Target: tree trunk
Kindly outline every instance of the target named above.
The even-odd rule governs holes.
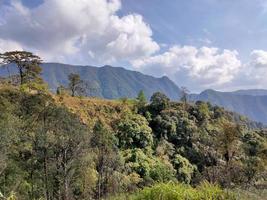
[[[44,152],[44,176],[45,186],[45,190],[46,200],[50,200],[50,197],[48,185],[48,172],[47,157],[47,150],[45,147]]]
[[[31,172],[30,172],[30,180],[31,180],[31,192],[30,192],[30,198],[32,200],[34,199],[34,194],[33,194],[34,193],[34,186],[33,186],[33,169],[31,168]],[[32,167],[32,166],[31,166]]]
[[[63,177],[64,175],[63,180],[63,200],[69,200],[69,186],[68,179],[67,164],[67,151],[65,148],[63,158],[63,173],[64,173]]]
[[[24,82],[23,78],[24,80],[24,77],[22,67],[19,66],[19,69],[20,81],[21,86]]]

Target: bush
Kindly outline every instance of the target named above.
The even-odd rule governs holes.
[[[186,183],[190,183],[194,172],[194,171],[198,170],[196,168],[196,166],[192,165],[186,158],[178,154],[177,154],[174,159],[173,161],[173,165],[176,170],[176,174],[177,178],[178,181]]]
[[[129,199],[136,200],[235,200],[236,198],[233,194],[225,192],[219,187],[215,185],[213,185],[207,182],[203,182],[202,184],[195,188],[191,187],[190,185],[169,183],[165,184],[161,183],[156,185],[155,186],[146,188],[136,194],[135,194]]]

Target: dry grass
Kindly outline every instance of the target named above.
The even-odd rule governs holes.
[[[112,127],[113,122],[119,119],[122,113],[128,109],[130,108],[121,102],[113,100],[108,100],[96,98],[77,97],[65,96],[54,96],[56,103],[64,105],[68,107],[72,112],[77,114],[81,117],[82,121],[90,126],[93,126],[96,121],[97,120],[101,120],[111,127]]]

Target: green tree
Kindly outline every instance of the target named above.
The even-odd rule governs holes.
[[[224,172],[224,176],[225,178],[223,179],[221,184],[222,184],[227,187],[232,183],[234,177],[239,173],[241,173],[241,170],[237,169],[241,167],[239,167],[237,162],[235,162],[234,158],[238,156],[241,152],[240,151],[240,144],[239,139],[241,135],[241,127],[238,125],[231,122],[222,122],[221,125],[221,130],[217,138],[218,150],[221,154],[223,157],[225,161],[225,166],[223,170]],[[240,178],[241,174],[239,174]]]
[[[30,83],[31,81],[35,81],[40,79],[40,74],[42,70],[40,66],[38,65],[40,65],[42,61],[39,56],[32,54],[34,53],[23,51],[10,51],[12,52],[7,52],[0,54],[0,58],[4,64],[8,65],[9,64],[16,64],[14,65],[18,68],[20,79],[20,84],[22,85],[26,83]]]
[[[183,102],[184,108],[185,111],[187,109],[188,99],[188,95],[190,91],[185,87],[183,87],[185,86],[181,87],[181,99],[179,99]]]
[[[196,170],[196,167],[191,164],[186,158],[178,154],[174,156],[173,163],[174,168],[176,171],[176,176],[179,181],[187,183],[190,183],[192,179],[193,175],[193,174]]]
[[[142,116],[134,114],[127,113],[118,124],[118,129],[117,136],[119,140],[119,147],[127,149],[128,148],[145,148],[149,147],[153,144],[153,140],[152,131],[148,124],[147,120]]]
[[[167,108],[168,107],[170,103],[170,99],[164,94],[160,92],[158,92],[154,93],[151,97],[150,102],[151,102],[150,106],[154,112],[158,112],[157,113]]]
[[[54,178],[55,183],[53,187],[53,192],[55,197],[59,197],[65,200],[70,200],[74,195],[75,188],[74,185],[81,161],[81,160],[86,154],[86,147],[89,147],[90,133],[86,125],[84,125],[76,115],[71,113],[64,107],[59,107],[52,111],[51,122],[50,120],[46,122],[48,126],[52,126],[50,130],[45,130],[49,133],[54,132],[53,136],[54,140],[51,140],[52,151],[53,151],[55,167],[54,174]],[[45,161],[45,159],[42,160]]]
[[[219,149],[223,155],[226,162],[227,163],[231,162],[231,161],[238,152],[237,151],[238,145],[240,145],[236,143],[238,140],[241,134],[240,128],[238,125],[231,123],[227,122],[223,122],[221,126],[222,128],[221,134],[219,135],[218,140],[219,145]]]
[[[197,119],[202,123],[200,124],[208,123],[210,113],[208,104],[204,102],[198,101],[196,103],[198,115],[197,114]]]
[[[68,77],[69,81],[69,89],[71,93],[71,96],[82,95],[85,93],[85,89],[83,81],[81,79],[79,74],[70,73]]]
[[[112,181],[115,173],[120,174],[119,172],[121,167],[121,161],[118,152],[118,150],[114,144],[115,143],[115,139],[113,135],[105,126],[99,119],[95,125],[93,131],[93,136],[91,140],[91,145],[95,152],[95,161],[96,169],[98,173],[97,180],[96,192],[95,196],[98,200],[107,195],[119,189],[115,185]]]
[[[265,173],[267,168],[266,164],[267,160],[266,159],[266,152],[264,152],[267,147],[267,146],[266,142],[264,138],[264,134],[261,136],[260,134],[262,133],[255,131],[247,133],[246,133],[243,138],[244,144],[244,149],[246,153],[246,159],[243,160],[245,166],[244,167],[245,176],[247,180],[247,184],[255,183],[258,179],[260,179],[264,178],[264,171]]]
[[[16,151],[14,148],[16,143],[18,140],[18,136],[21,130],[21,122],[19,118],[14,114],[17,108],[14,104],[10,103],[7,99],[0,95],[0,152],[0,192],[5,196],[12,192],[12,191],[16,186],[15,180],[20,180],[21,174],[16,171],[17,165],[12,161],[10,156]],[[1,194],[0,197],[1,200]]]
[[[137,107],[139,112],[142,113],[144,107],[146,106],[147,102],[145,94],[143,90],[141,90],[138,94],[137,99],[136,97],[137,101]]]
[[[137,173],[142,179],[143,180],[139,180],[145,185],[147,184],[151,184],[154,182],[166,182],[172,180],[174,180],[175,174],[174,170],[175,171],[170,163],[162,161],[162,160],[157,158],[153,156],[149,153],[145,153],[142,149],[138,148],[132,148],[134,149],[129,149],[122,151],[122,154],[124,158],[126,168],[131,170],[132,173]]]

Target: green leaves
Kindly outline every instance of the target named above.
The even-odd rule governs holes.
[[[183,182],[189,184],[191,182],[193,175],[193,173],[197,170],[196,166],[192,165],[186,158],[178,154],[176,155],[175,155],[172,161],[174,168],[176,171],[176,176],[178,181]]]
[[[152,146],[153,142],[152,130],[151,129],[148,125],[148,123],[145,118],[139,115],[135,114],[129,114],[131,113],[127,114],[122,118],[118,124],[118,129],[117,136],[119,140],[119,147],[122,148],[126,149],[135,148],[148,148]]]
[[[157,112],[159,112],[167,108],[168,108],[170,101],[170,99],[164,94],[160,92],[158,92],[154,93],[151,97],[150,102],[151,102],[150,106],[152,110],[152,111]]]
[[[0,190],[6,198],[14,190],[17,199],[38,199],[43,198],[50,199],[71,198],[80,199],[105,198],[111,195],[155,184],[153,188],[147,188],[132,197],[139,199],[149,198],[154,199],[228,199],[232,198],[217,186],[204,183],[195,188],[181,184],[156,184],[160,182],[178,181],[188,184],[197,184],[204,180],[218,183],[223,186],[233,186],[255,183],[265,180],[266,162],[266,133],[262,130],[255,131],[247,129],[236,124],[231,113],[203,102],[195,104],[187,103],[186,110],[181,102],[170,102],[162,93],[155,94],[151,104],[146,104],[142,92],[137,99],[124,101],[123,108],[121,102],[71,97],[58,103],[56,98],[47,92],[37,93],[31,93],[10,87],[0,91]],[[142,112],[136,112],[136,102],[142,103]]]
[[[139,192],[134,195],[133,195],[128,199],[135,200],[189,200],[209,200],[213,199],[220,200],[236,200],[237,198],[231,193],[226,192],[221,189],[217,185],[213,185],[206,182],[204,182],[199,186],[193,189],[191,186],[182,184],[168,183],[162,183],[154,185],[155,186],[145,188]]]

